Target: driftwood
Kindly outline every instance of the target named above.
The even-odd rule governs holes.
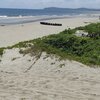
[[[40,24],[45,25],[57,26],[62,26],[62,24],[56,23],[52,23],[44,22],[40,22]]]

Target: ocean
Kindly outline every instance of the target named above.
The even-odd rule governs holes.
[[[52,8],[38,9],[16,9],[4,8],[0,8],[0,25],[11,24],[17,24],[31,22],[47,19],[56,18],[58,17],[56,16],[73,16],[77,15],[86,14],[97,12],[99,12],[94,10],[81,8],[80,9],[76,9],[60,8],[56,8],[50,7]],[[49,18],[47,17],[46,18],[34,19],[34,17],[32,16],[49,16]],[[50,16],[54,16],[52,17],[50,18]],[[54,17],[55,15],[56,17]],[[100,10],[99,11],[100,13]]]

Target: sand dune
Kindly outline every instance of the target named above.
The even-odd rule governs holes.
[[[99,100],[100,98],[100,69],[98,68],[94,69],[77,62],[73,61],[66,60],[64,61],[59,61],[59,59],[54,57],[54,56],[49,57],[46,53],[42,53],[41,57],[37,60],[36,60],[35,56],[31,57],[30,55],[26,55],[24,56],[18,53],[19,49],[13,49],[11,50],[6,50],[1,60],[2,60],[0,64],[0,100]],[[30,65],[32,67],[29,69]]]

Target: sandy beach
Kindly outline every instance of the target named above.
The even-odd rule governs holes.
[[[64,30],[64,29],[77,27],[79,26],[83,26],[90,23],[92,22],[96,22],[98,21],[98,17],[90,17],[86,16],[84,17],[77,17],[58,19],[46,20],[46,22],[62,23],[60,24],[64,25],[60,27],[56,26],[50,26],[40,25],[40,21],[30,23],[13,25],[0,26],[0,47],[4,47],[13,45],[19,42],[33,39],[45,36],[52,34],[56,34]],[[85,23],[85,22],[89,22],[89,23]]]
[[[2,58],[0,55],[0,100],[99,100],[100,98],[100,68],[94,68],[87,66],[75,61],[63,60],[59,60],[59,57],[55,57],[54,55],[49,55],[44,52],[42,54],[38,59],[34,56],[30,56],[30,54],[24,55],[19,53],[20,49],[16,48],[17,49],[13,48],[14,49],[5,50],[3,56],[2,54]],[[74,17],[76,18],[72,18],[56,19],[48,20],[48,22],[52,22],[61,23],[64,25],[60,27],[54,26],[50,26],[40,25],[40,21],[36,22],[13,25],[0,26],[0,47],[4,47],[8,46],[13,45],[19,42],[33,39],[45,36],[52,34],[56,34],[62,31],[67,28],[72,28],[85,25],[94,22],[99,22],[98,17]]]
[[[24,56],[21,54],[19,54],[19,49],[13,49],[11,50],[6,50],[1,60],[2,60],[0,64],[0,100],[99,100],[100,98],[100,69],[98,68],[91,68],[80,63],[73,61],[65,60],[59,61],[59,59],[54,56],[47,55],[46,53],[42,53],[41,57],[37,60],[34,55],[32,58],[30,55],[26,55]],[[31,69],[30,67],[31,65]]]

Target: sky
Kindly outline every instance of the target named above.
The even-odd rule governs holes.
[[[100,8],[99,5],[100,7],[100,0],[0,0],[0,8],[22,8],[35,9],[39,9],[49,7],[54,7],[69,8]]]

